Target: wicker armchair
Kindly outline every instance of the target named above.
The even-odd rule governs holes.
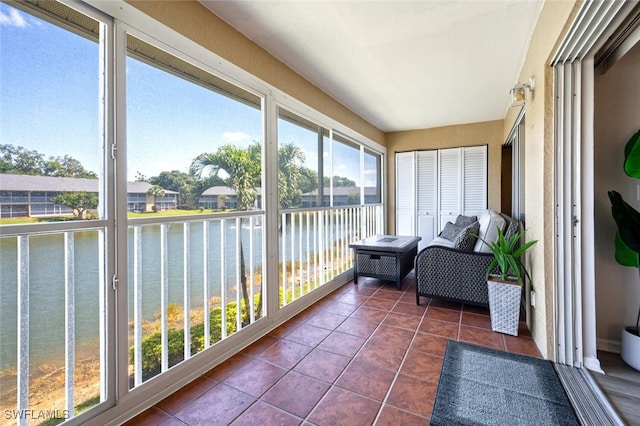
[[[486,278],[486,272],[493,258],[493,253],[465,252],[452,248],[435,245],[429,245],[418,253],[415,260],[416,290],[416,302],[419,306],[419,296],[428,297],[487,307],[489,306]],[[505,236],[509,237],[520,230],[520,222],[506,215],[502,215],[507,221]]]

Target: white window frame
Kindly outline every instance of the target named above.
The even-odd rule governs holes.
[[[595,296],[595,274],[594,195],[593,191],[594,171],[593,161],[594,77],[594,56],[635,6],[632,2],[620,2],[607,0],[600,2],[585,2],[551,62],[554,72],[555,156],[554,175],[555,223],[554,260],[555,300],[554,307],[556,362],[601,372],[596,345]]]

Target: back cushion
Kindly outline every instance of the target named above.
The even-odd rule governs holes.
[[[477,236],[479,232],[480,227],[479,222],[476,221],[462,230],[458,235],[453,242],[453,247],[460,250],[467,252],[473,251],[476,241]]]
[[[491,253],[491,251],[487,245],[482,240],[489,242],[496,242],[498,238],[498,228],[503,232],[507,221],[498,213],[492,210],[485,210],[477,220],[480,224],[479,237],[475,244],[474,251],[478,252]]]
[[[471,225],[478,220],[477,216],[470,216],[458,215],[455,222],[455,225],[464,228],[470,225]]]
[[[447,222],[444,228],[439,235],[439,237],[446,239],[450,241],[454,241],[457,236],[465,227],[466,226],[459,226],[454,224],[450,222]]]

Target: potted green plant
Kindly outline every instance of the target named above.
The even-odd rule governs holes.
[[[494,257],[487,271],[487,280],[490,312],[492,331],[518,336],[518,327],[523,280],[524,276],[531,281],[530,275],[521,259],[522,255],[538,241],[536,240],[529,241],[519,246],[524,231],[520,231],[507,238],[499,228],[497,242],[485,242],[491,251]]]
[[[611,203],[612,215],[618,227],[614,241],[615,258],[618,263],[623,266],[635,267],[640,273],[640,213],[623,200],[622,196],[617,191],[609,191],[608,193]],[[622,329],[621,342],[621,358],[629,365],[636,370],[640,370],[640,306],[635,326],[629,326]],[[640,130],[631,137],[625,147],[625,155],[624,168],[626,175],[640,179]]]

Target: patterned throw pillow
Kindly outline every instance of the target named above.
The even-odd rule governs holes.
[[[453,247],[462,251],[467,252],[472,252],[475,246],[476,240],[481,225],[477,221],[472,224],[464,228],[458,235],[453,242]]]
[[[439,237],[446,239],[450,241],[454,241],[459,234],[465,227],[463,226],[458,226],[450,222],[446,222],[445,226],[439,235]]]
[[[456,217],[455,225],[461,227],[461,228],[465,228],[470,225],[471,225],[478,220],[477,216],[470,216],[458,215],[457,219]]]

